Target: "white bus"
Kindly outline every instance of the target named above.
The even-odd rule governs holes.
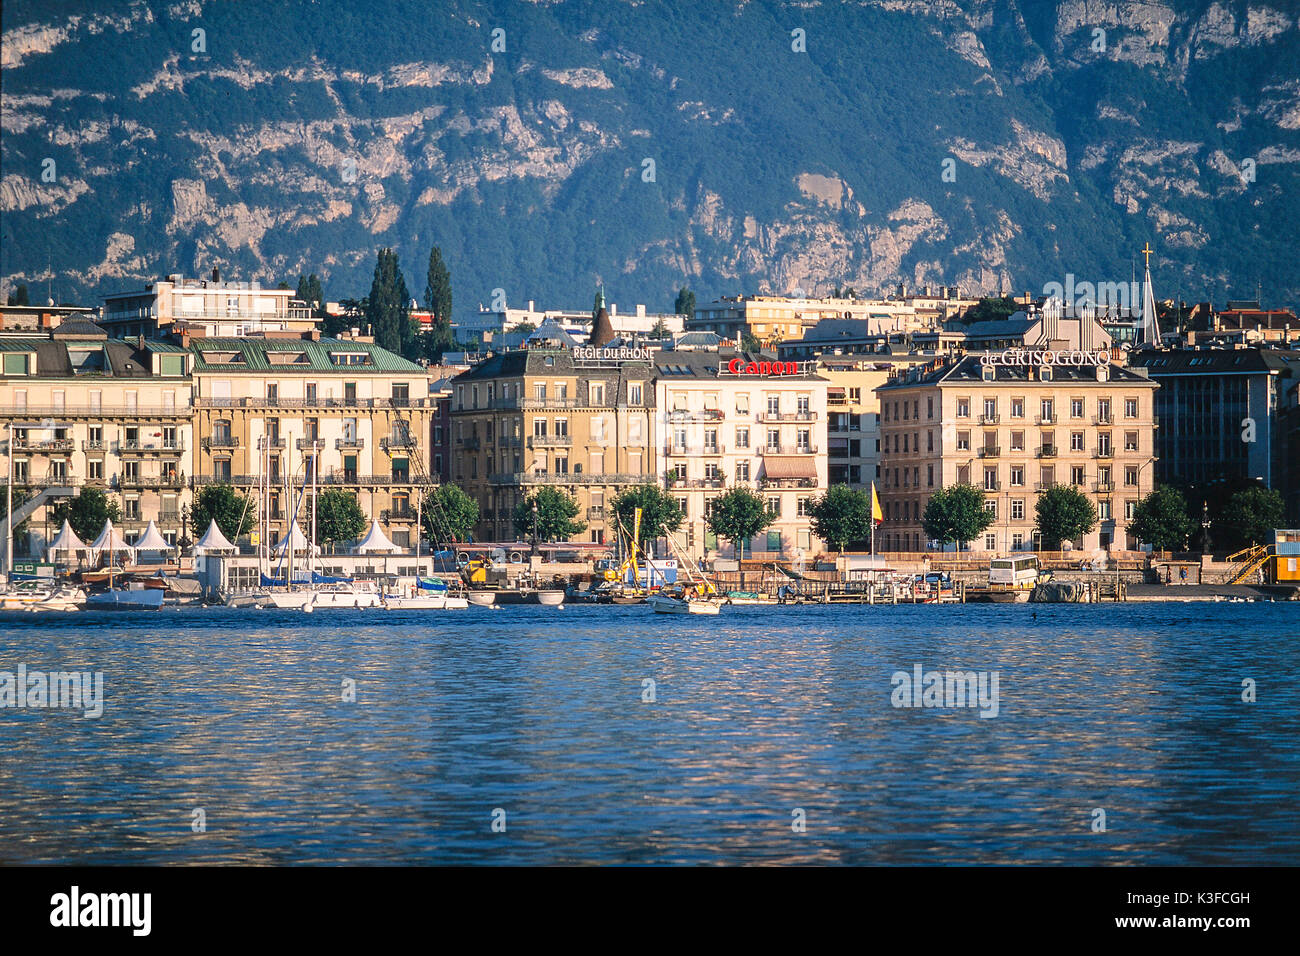
[[[1017,589],[1032,589],[1037,582],[1039,575],[1038,557],[1031,555],[1008,558],[996,558],[991,561],[988,582],[991,587],[996,587]]]

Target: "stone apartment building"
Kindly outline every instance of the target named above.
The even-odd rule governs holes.
[[[155,520],[167,541],[182,539],[194,450],[192,418],[193,356],[185,349],[169,342],[110,339],[103,329],[83,318],[71,317],[43,335],[0,337],[0,430],[13,440],[0,480],[6,480],[12,467],[15,490],[31,495],[56,487],[75,493],[88,486],[101,488],[121,502],[123,535],[130,542],[143,532],[149,520]],[[48,527],[53,500],[28,519],[32,546],[37,551],[59,529]]]
[[[879,487],[885,521],[877,533],[877,546],[891,551],[922,551],[928,546],[920,521],[931,493],[956,483],[971,483],[985,491],[985,507],[996,519],[979,541],[969,543],[973,550],[1002,553],[1035,549],[1035,507],[1038,493],[1056,484],[1074,485],[1094,502],[1100,518],[1097,528],[1076,544],[1085,551],[1134,549],[1140,544],[1125,531],[1137,502],[1153,489],[1156,424],[1154,409],[1157,384],[1139,371],[1109,364],[1109,352],[1012,350],[997,355],[965,357],[899,372],[877,390],[881,409],[881,480]]]
[[[519,537],[511,521],[516,504],[547,485],[560,488],[577,499],[586,529],[577,539],[594,543],[614,539],[606,508],[613,497],[630,486],[654,480],[654,391],[649,351],[640,349],[609,349],[595,346],[572,348],[539,347],[496,354],[453,379],[450,417],[452,480],[480,503],[480,522],[475,534],[480,540],[513,541]]]
[[[429,394],[429,376],[423,368],[369,342],[308,336],[303,338],[206,338],[193,340],[195,453],[193,482],[196,488],[223,481],[255,493],[262,487],[271,521],[272,544],[287,532],[284,480],[288,472],[296,490],[311,480],[313,454],[317,455],[316,478],[318,489],[341,488],[354,493],[367,516],[377,518],[393,543],[406,548],[415,545],[417,496],[428,491],[432,479],[431,430],[437,399]]]

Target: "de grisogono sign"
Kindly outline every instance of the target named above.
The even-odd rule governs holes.
[[[1026,349],[1006,349],[999,353],[985,353],[979,358],[982,366],[1066,366],[1101,367],[1110,364],[1111,359],[1110,352],[1106,350],[1087,351],[1076,350]]]

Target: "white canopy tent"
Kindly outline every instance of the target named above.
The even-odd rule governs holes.
[[[280,541],[272,551],[276,558],[283,556],[291,540],[294,553],[307,553],[311,548],[310,542],[302,532],[296,520],[292,526],[290,534]],[[314,554],[320,554],[320,549],[317,545]]]
[[[56,536],[47,547],[47,558],[52,561],[57,553],[62,551],[72,554],[78,551],[89,551],[89,547],[77,536],[71,527],[69,520],[65,518],[62,528]]]
[[[213,518],[208,528],[202,537],[194,546],[194,554],[199,555],[214,552],[236,552],[236,547],[224,535]]]
[[[165,553],[174,549],[160,533],[154,521],[150,520],[144,534],[132,545],[137,552]]]
[[[127,543],[120,533],[115,529],[110,518],[106,523],[101,533],[90,547],[92,554],[97,558],[102,551],[117,552],[125,552],[134,556],[135,549]]]
[[[388,538],[381,528],[378,519],[373,519],[368,532],[355,548],[355,553],[398,553],[401,549]]]

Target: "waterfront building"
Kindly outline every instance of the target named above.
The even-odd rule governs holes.
[[[1201,348],[1144,350],[1134,353],[1129,364],[1142,369],[1161,386],[1154,406],[1161,426],[1156,445],[1158,481],[1206,488],[1217,482],[1237,483],[1256,479],[1288,496],[1299,479],[1286,462],[1284,428],[1278,415],[1286,410],[1288,389],[1300,378],[1300,352],[1240,346],[1232,348]]]
[[[771,295],[750,295],[721,298],[697,308],[694,316],[686,322],[686,330],[713,332],[733,342],[739,342],[743,331],[747,331],[761,342],[774,346],[779,342],[801,338],[824,321],[847,320],[860,323],[863,334],[875,335],[936,328],[946,321],[958,317],[978,300],[962,298],[956,287],[943,287],[932,292],[927,286],[919,293],[909,293],[901,285],[895,295],[876,299],[848,298],[812,298]]]
[[[538,329],[547,321],[561,327],[581,344],[585,343],[592,326],[592,310],[538,309],[534,300],[529,300],[524,308],[491,308],[481,305],[476,313],[453,323],[461,341],[476,337],[483,343],[503,344],[502,336],[523,323]],[[616,303],[609,303],[607,309],[612,328],[621,336],[648,336],[656,327],[661,327],[671,334],[682,333],[686,317],[678,314],[649,312],[644,304],[637,304],[632,311],[620,313]]]
[[[1015,349],[1000,353],[943,360],[895,373],[877,390],[881,408],[881,497],[885,520],[875,539],[887,551],[922,551],[928,546],[920,521],[930,496],[940,488],[967,482],[985,490],[985,506],[996,518],[972,550],[1000,553],[1037,549],[1034,512],[1038,493],[1058,484],[1074,486],[1088,496],[1098,510],[1099,526],[1074,545],[1085,550],[1133,550],[1140,544],[1125,532],[1138,501],[1152,490],[1156,427],[1154,395],[1159,387],[1142,371],[1110,364],[1108,350],[1048,352]]]
[[[824,358],[817,363],[818,374],[827,380],[827,433],[828,481],[830,485],[844,484],[866,491],[880,476],[880,406],[876,389],[885,383],[896,366],[886,361],[875,361],[856,358]]]
[[[255,493],[264,474],[267,480],[265,507],[269,514],[272,545],[286,533],[285,473],[299,490],[311,479],[312,453],[318,456],[316,478],[319,488],[342,488],[355,494],[364,513],[380,522],[389,539],[403,549],[415,545],[417,497],[430,488],[432,426],[436,405],[425,369],[368,341],[308,337],[296,338],[210,338],[193,340],[195,429],[194,485],[228,482]]]
[[[68,318],[43,336],[0,337],[0,429],[14,440],[0,482],[13,470],[15,488],[33,496],[57,488],[72,494],[86,487],[99,487],[119,501],[123,517],[119,529],[130,543],[153,521],[171,544],[182,539],[184,511],[190,500],[188,482],[194,446],[192,421],[193,357],[182,347],[165,341],[112,340],[102,328],[82,318]],[[49,528],[53,499],[39,508],[28,521],[35,548],[59,529]]]
[[[40,335],[47,333],[68,319],[76,318],[94,322],[98,316],[98,309],[89,306],[53,305],[4,305],[0,299],[0,335],[29,335],[34,333]]]
[[[513,541],[520,537],[512,523],[515,506],[542,487],[557,487],[576,498],[585,530],[573,540],[603,542],[615,539],[606,509],[613,496],[629,487],[654,480],[653,435],[655,396],[649,350],[581,346],[573,348],[541,347],[501,353],[488,357],[454,379],[450,415],[452,480],[478,501],[481,518],[475,534],[480,540]]]
[[[293,291],[286,289],[265,289],[255,282],[230,282],[221,280],[218,271],[214,269],[211,279],[190,279],[178,274],[145,284],[144,288],[107,294],[100,323],[111,335],[122,337],[137,336],[152,338],[185,333],[192,336],[227,337],[277,333],[295,336],[316,331],[319,323],[306,303],[296,299]]]
[[[770,529],[746,544],[746,552],[772,558],[794,556],[800,549],[809,555],[822,544],[812,536],[808,509],[812,500],[827,491],[827,382],[810,363],[777,363],[772,356],[725,351],[664,351],[655,355],[656,458],[660,476],[687,516],[680,536],[687,550],[714,556],[722,547],[730,551],[733,542],[720,542],[706,529],[705,518],[713,500],[736,485],[751,486],[779,516]]]

